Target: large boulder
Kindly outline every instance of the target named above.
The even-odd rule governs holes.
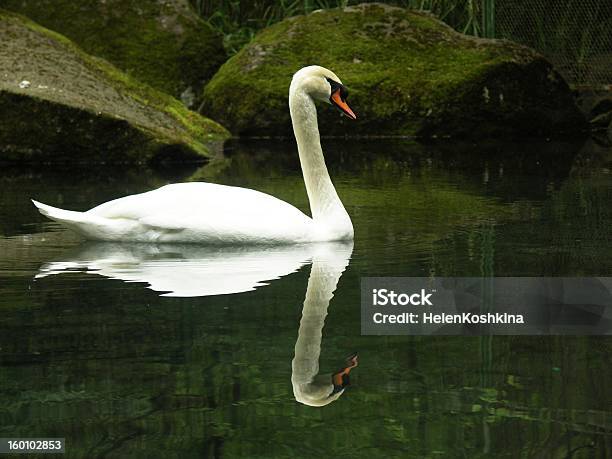
[[[544,58],[531,49],[503,40],[478,39],[458,33],[431,15],[380,4],[363,4],[352,7],[320,11],[304,16],[293,17],[263,30],[253,41],[225,63],[204,89],[203,112],[225,124],[236,135],[267,135],[290,134],[290,122],[287,104],[288,89],[292,74],[303,66],[317,64],[332,69],[349,89],[349,103],[357,114],[358,120],[338,123],[336,110],[319,110],[323,134],[348,135],[486,136],[503,133],[546,135],[579,130],[586,126],[583,117],[576,107],[567,84]]]
[[[42,27],[21,16],[0,9],[0,132],[0,161],[22,161],[28,159],[50,161],[81,161],[85,160],[139,162],[160,158],[208,157],[229,134],[222,126],[189,110],[177,100],[129,77],[104,60],[89,56],[66,38]]]
[[[196,104],[193,95],[199,95],[204,82],[209,80],[226,58],[221,36],[197,16],[190,6],[188,0],[2,0],[1,4],[3,8],[23,14],[41,25],[65,35],[90,54],[104,58],[130,75],[176,97],[182,94],[187,104]]]

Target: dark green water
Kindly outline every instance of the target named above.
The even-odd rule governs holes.
[[[359,352],[359,365],[351,374],[351,385],[336,401],[318,409],[296,402],[292,386],[292,362],[311,266],[308,254],[290,252],[222,252],[200,248],[83,244],[75,236],[37,214],[28,198],[80,211],[107,200],[181,180],[205,180],[259,189],[308,209],[297,160],[291,143],[259,143],[229,146],[227,159],[204,167],[110,168],[101,165],[69,170],[56,167],[2,168],[0,180],[0,437],[66,437],[67,457],[245,457],[364,457],[467,458],[482,457],[603,458],[612,456],[611,339],[604,337],[360,337],[359,283],[362,276],[612,276],[612,153],[594,144],[538,143],[421,146],[402,142],[333,142],[324,143],[330,171],[356,229],[354,249],[328,308],[321,340],[320,373],[334,373],[350,353]],[[258,276],[266,284],[242,293],[188,297],[159,296],[166,292],[225,292],[251,285]],[[342,271],[323,262],[317,269]]]

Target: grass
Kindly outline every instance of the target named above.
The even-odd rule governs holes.
[[[191,0],[192,4],[200,16],[224,36],[224,46],[230,55],[237,53],[260,30],[286,18],[301,14],[307,14],[313,11],[321,9],[342,8],[360,3],[372,3],[368,0],[274,0],[270,1],[252,0],[243,1],[237,0],[226,1],[220,0]],[[464,33],[480,36],[482,32],[480,0],[396,0],[386,1],[382,0],[381,3],[431,12],[456,29]]]

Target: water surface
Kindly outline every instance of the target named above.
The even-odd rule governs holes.
[[[530,457],[605,457],[612,454],[611,340],[604,337],[360,337],[359,284],[361,276],[612,276],[612,195],[611,152],[593,143],[514,143],[418,145],[403,141],[324,142],[330,172],[355,226],[355,247],[313,247],[254,249],[83,243],[77,236],[38,215],[28,198],[75,210],[85,210],[104,201],[181,180],[204,180],[262,190],[308,210],[306,196],[292,142],[258,142],[228,145],[225,158],[207,165],[168,165],[149,168],[94,166],[75,168],[49,166],[1,169],[0,179],[0,437],[66,437],[68,457]],[[334,401],[316,408],[296,401],[294,387],[306,365],[320,377],[306,391],[320,391],[353,352],[359,353],[359,366],[351,371],[351,385]],[[295,355],[298,334],[305,346],[310,355]],[[306,364],[291,367],[294,357]]]

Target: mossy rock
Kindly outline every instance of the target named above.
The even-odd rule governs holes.
[[[132,76],[178,98],[184,93],[186,103],[190,94],[199,95],[204,83],[209,80],[227,57],[222,44],[222,37],[196,15],[187,0],[4,0],[1,2],[3,8],[25,15],[36,22],[69,38],[88,53],[105,59]],[[196,104],[197,96],[190,102]]]
[[[135,81],[104,60],[87,55],[68,39],[40,26],[21,16],[0,9],[0,120],[0,161],[23,161],[29,159],[40,161],[77,161],[142,162],[157,158],[210,157],[229,134],[222,126],[189,110],[179,101],[144,84]]]
[[[356,122],[346,119],[339,123],[336,110],[319,109],[321,134],[344,135],[474,136],[479,137],[502,134],[543,135],[573,132],[584,128],[585,120],[576,107],[567,84],[544,58],[531,49],[503,40],[478,39],[458,33],[429,14],[374,3],[339,9],[326,10],[287,19],[264,30],[248,45],[225,63],[204,89],[203,112],[225,124],[235,134],[257,136],[291,134],[291,127],[287,104],[288,90],[292,74],[305,65],[319,64],[335,72],[349,89],[349,103],[359,118]]]

